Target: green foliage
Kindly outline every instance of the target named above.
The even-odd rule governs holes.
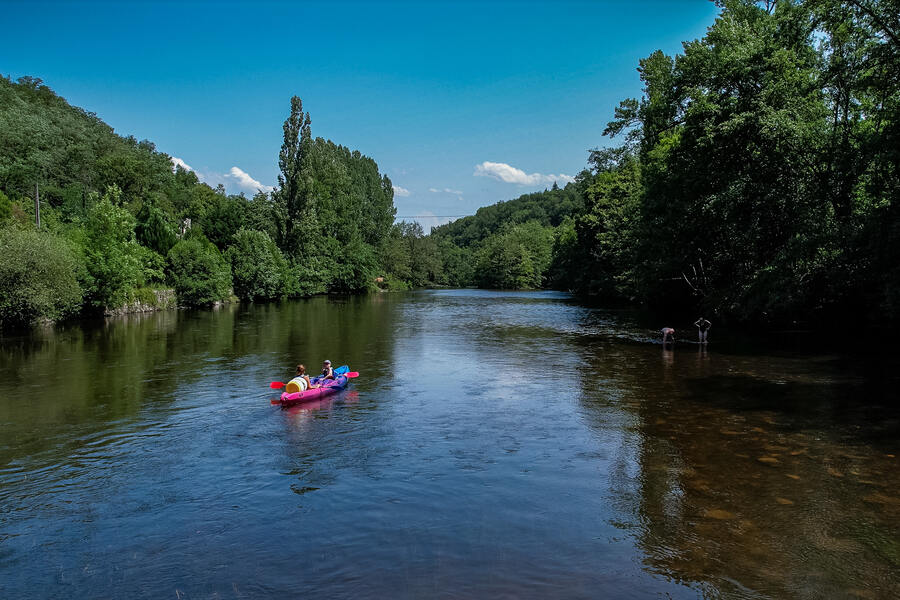
[[[418,223],[400,222],[392,227],[381,243],[379,258],[383,271],[391,281],[404,280],[408,287],[416,288],[445,283],[444,265],[439,241],[431,236],[425,236],[422,226]]]
[[[548,286],[555,289],[572,290],[580,285],[580,274],[587,271],[584,262],[586,258],[579,247],[577,234],[574,220],[570,217],[564,220],[554,232],[553,244],[551,254],[551,263],[547,273],[547,282]]]
[[[163,212],[153,203],[145,203],[138,213],[135,231],[137,240],[144,246],[164,256],[174,246],[177,241],[175,229]]]
[[[853,310],[870,316],[874,323],[900,326],[898,215],[895,198],[900,197],[900,70],[900,40],[896,33],[897,0],[869,3],[814,0],[760,3],[742,0],[723,0],[721,14],[702,39],[684,44],[684,53],[671,58],[658,51],[639,63],[644,96],[622,102],[605,134],[626,136],[623,148],[592,153],[590,169],[579,182],[588,204],[585,215],[576,221],[577,244],[586,266],[574,282],[583,292],[608,297],[635,297],[648,304],[707,312],[753,323],[816,319],[825,322]]]
[[[85,289],[87,303],[96,309],[115,308],[125,303],[131,289],[142,283],[144,277],[141,248],[136,242],[134,233],[135,219],[126,209],[114,205],[114,201],[122,196],[116,186],[111,186],[101,200],[90,209],[84,227],[83,250],[87,272]]]
[[[322,138],[312,138],[309,115],[303,111],[301,99],[294,97],[291,102],[291,112],[284,124],[284,139],[279,158],[279,188],[273,193],[270,205],[263,197],[255,197],[252,204],[260,213],[273,215],[277,228],[275,236],[279,246],[292,263],[293,281],[300,295],[325,291],[344,293],[365,291],[372,288],[379,269],[378,261],[383,255],[384,241],[390,231],[395,212],[391,181],[379,173],[377,165],[371,158]],[[260,229],[271,229],[254,217],[247,217]]]
[[[81,267],[77,254],[65,240],[50,233],[8,225],[0,229],[0,318],[0,328],[28,325],[42,319],[56,320],[72,314],[81,306],[82,290],[76,276]]]
[[[0,190],[0,222],[4,221],[12,217],[12,204],[8,197]]]
[[[381,281],[377,282],[377,286],[384,291],[407,291],[411,289],[411,287],[407,280],[401,279],[391,274],[389,274],[382,277]]]
[[[335,262],[326,256],[315,256],[307,260],[299,261],[295,259],[289,262],[289,276],[286,290],[289,296],[296,297],[306,297],[327,292]]]
[[[175,290],[180,304],[188,306],[203,306],[227,299],[231,293],[232,279],[230,266],[215,246],[210,242],[199,236],[191,239],[179,241],[169,252],[167,257],[169,279]]]
[[[244,195],[232,196],[217,195],[200,221],[204,235],[221,250],[225,250],[232,241],[235,234],[245,226],[248,204]]]
[[[128,202],[157,193],[167,196],[178,188],[168,155],[156,152],[152,143],[119,136],[94,114],[70,105],[36,78],[24,77],[15,82],[0,76],[0,188],[12,197],[31,196],[36,182],[41,184],[43,198],[52,206],[60,208],[64,220],[72,216],[84,216],[87,193],[101,191],[114,184],[123,192],[121,200]]]
[[[443,278],[438,283],[452,287],[464,287],[473,285],[475,268],[474,263],[474,249],[467,247],[460,247],[447,239],[438,239],[437,244],[443,270]]]
[[[264,192],[259,192],[247,203],[246,214],[246,228],[266,233],[271,239],[275,240],[278,235],[277,219],[275,205],[272,200],[271,195]]]
[[[586,201],[586,210],[574,220],[574,238],[568,235],[557,240],[556,268],[565,270],[565,275],[558,271],[560,279],[567,282],[569,288],[610,300],[616,300],[633,297],[633,269],[636,259],[635,254],[640,194],[640,165],[632,153],[613,151],[594,151],[591,156],[593,174],[585,173],[578,179]],[[661,232],[646,231],[646,235],[655,236]]]
[[[376,273],[378,266],[376,254],[373,248],[360,239],[356,239],[347,244],[338,255],[338,259],[332,273],[329,291],[337,293],[360,293],[374,289]]]
[[[553,253],[553,241],[557,228],[565,225],[571,228],[571,219],[585,210],[581,191],[576,184],[571,183],[562,188],[555,185],[551,189],[524,195],[516,199],[481,208],[472,216],[435,228],[412,255],[426,265],[418,281],[414,273],[409,276],[415,285],[479,286],[497,288],[540,288],[548,285],[569,287],[568,281],[550,273],[551,265],[557,263]]]
[[[544,274],[550,266],[554,232],[553,228],[542,226],[539,222],[531,221],[510,227],[486,239],[475,254],[475,283],[481,287],[504,289],[531,289],[543,287]]]
[[[137,255],[141,268],[141,274],[139,280],[139,285],[146,286],[158,286],[164,284],[166,280],[166,258],[159,253],[144,246],[137,246]]]
[[[289,276],[288,264],[276,245],[266,233],[249,230],[240,230],[234,235],[233,243],[225,254],[231,265],[233,277],[234,292],[239,298],[249,300],[269,300],[284,296],[288,293],[287,280]]]
[[[545,226],[558,227],[565,218],[580,213],[584,205],[578,187],[571,183],[562,188],[557,188],[523,195],[513,200],[497,203],[477,210],[475,215],[459,219],[449,224],[434,228],[433,233],[436,237],[449,240],[461,247],[467,247],[478,243],[506,226],[535,221]]]
[[[24,226],[34,222],[32,195],[36,182],[41,188],[42,227],[69,237],[86,266],[76,272],[85,289],[86,306],[95,309],[115,308],[139,293],[138,288],[160,285],[166,278],[177,286],[182,304],[207,304],[227,297],[230,286],[230,267],[220,254],[226,252],[235,266],[235,286],[241,297],[258,299],[306,295],[329,292],[353,293],[370,290],[381,271],[380,251],[394,219],[392,184],[371,158],[324,139],[312,139],[309,116],[304,112],[299,98],[293,97],[280,158],[279,188],[271,194],[260,191],[249,200],[242,195],[228,196],[221,185],[215,189],[200,182],[194,172],[180,166],[173,169],[170,157],[157,151],[153,143],[119,136],[95,115],[68,104],[38,79],[26,77],[15,82],[0,76],[0,214],[0,221],[11,218]]]

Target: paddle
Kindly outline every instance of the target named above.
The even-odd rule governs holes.
[[[270,383],[270,389],[280,389],[282,388],[287,384],[283,382],[274,381]],[[359,376],[359,372],[349,372],[341,375],[348,378],[355,378]]]

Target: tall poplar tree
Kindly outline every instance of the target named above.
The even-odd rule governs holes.
[[[283,126],[284,137],[279,157],[278,189],[274,194],[278,220],[278,228],[279,244],[285,251],[293,253],[296,249],[294,237],[294,232],[309,207],[309,164],[311,144],[311,120],[309,114],[304,112],[301,98],[294,95],[291,99],[291,111]]]

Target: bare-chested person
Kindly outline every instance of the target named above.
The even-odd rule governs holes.
[[[675,339],[675,330],[670,327],[665,327],[660,330],[663,336],[663,344],[670,342],[674,343]]]

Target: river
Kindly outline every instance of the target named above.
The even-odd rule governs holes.
[[[211,311],[170,311],[0,338],[0,598],[895,598],[900,596],[900,416],[897,406],[897,360],[852,357],[779,347],[762,348],[711,337],[709,350],[681,341],[669,352],[634,312],[585,307],[565,294],[444,290],[226,307]],[[330,400],[284,410],[272,404],[268,382],[289,379],[298,360],[315,371],[325,357],[360,372],[348,390]]]

